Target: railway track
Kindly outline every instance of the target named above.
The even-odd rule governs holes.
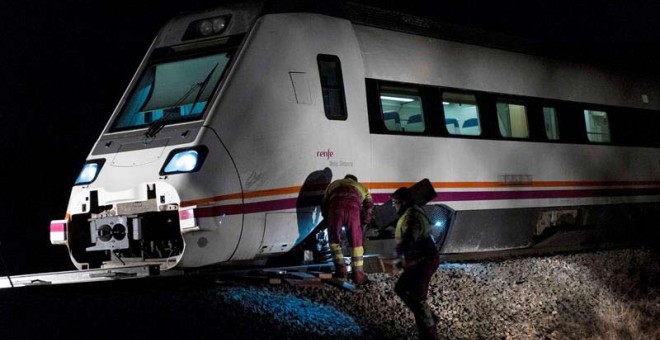
[[[356,288],[349,282],[332,278],[333,265],[331,261],[321,263],[283,266],[251,265],[225,265],[187,270],[174,270],[160,271],[158,264],[126,267],[39,273],[0,277],[0,289],[8,288],[62,284],[75,284],[163,277],[181,277],[206,280],[237,281],[272,284],[286,284],[298,286],[320,286],[329,285],[352,291]],[[441,254],[441,262],[466,262],[497,261],[522,257],[551,255],[561,253],[576,253],[594,250],[613,249],[629,247],[631,244],[601,244],[587,245],[573,242],[570,245],[556,240],[552,242],[540,243],[530,248],[488,251],[454,254]],[[394,240],[385,239],[383,240],[369,240],[365,242],[365,268],[368,273],[381,272],[397,272],[393,269],[391,260],[395,248]],[[572,234],[564,237],[576,237]]]
[[[72,271],[38,273],[21,275],[0,277],[0,288],[10,288],[67,284],[90,284],[102,282],[142,279],[169,278],[177,277],[185,280],[214,281],[235,281],[274,284],[286,284],[298,286],[318,286],[329,285],[349,290],[354,290],[354,286],[349,282],[333,278],[332,273],[333,267],[332,263],[322,263],[291,266],[265,267],[258,266],[235,268],[210,268],[185,272],[177,270],[160,271],[158,265],[112,268]]]

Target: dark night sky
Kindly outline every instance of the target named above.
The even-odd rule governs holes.
[[[0,3],[0,71],[2,108],[0,112],[0,179],[3,188],[0,203],[4,213],[0,227],[1,251],[12,274],[71,269],[65,248],[51,246],[48,240],[48,226],[51,219],[63,218],[71,186],[81,166],[159,28],[169,18],[179,13],[208,7],[223,1],[175,1],[43,0],[4,2]],[[651,72],[660,75],[660,54],[656,51],[660,36],[660,3],[621,1],[600,2],[588,1],[475,1],[431,2],[390,0],[365,2],[401,6],[408,11],[428,14],[442,21],[511,35],[527,39],[558,55],[580,60],[597,60],[613,67]],[[5,274],[5,269],[0,267],[0,276]]]

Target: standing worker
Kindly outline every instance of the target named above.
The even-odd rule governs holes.
[[[440,263],[439,252],[431,236],[431,225],[428,218],[420,207],[414,204],[410,189],[402,187],[394,192],[391,197],[393,205],[400,216],[395,231],[396,247],[399,258],[398,267],[403,268],[403,272],[397,282],[394,289],[396,293],[410,309],[414,315],[416,323],[421,339],[437,339],[436,320],[427,302],[429,284]]]
[[[335,267],[335,277],[346,278],[347,270],[340,242],[342,227],[345,227],[351,254],[353,283],[357,285],[366,284],[369,280],[363,269],[363,253],[364,255],[362,224],[369,224],[371,220],[373,207],[373,200],[367,189],[359,183],[356,176],[347,173],[344,179],[339,179],[332,182],[327,188],[324,195],[322,205],[324,214],[324,218],[328,218],[328,231],[330,244],[333,255],[333,260]]]

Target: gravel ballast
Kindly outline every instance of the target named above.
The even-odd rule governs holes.
[[[94,338],[134,339],[157,335],[167,339],[182,338],[319,339],[415,339],[417,335],[413,316],[393,292],[396,275],[378,273],[369,275],[373,282],[352,292],[328,285],[318,287],[246,283],[185,278],[135,280],[79,285],[60,285],[0,290],[0,339],[25,339],[45,336],[51,339]],[[660,267],[656,253],[646,249],[624,249],[566,255],[520,258],[494,262],[464,263],[443,263],[432,279],[428,302],[440,319],[438,329],[442,339],[658,339],[660,335]]]

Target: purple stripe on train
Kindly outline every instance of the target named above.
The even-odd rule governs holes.
[[[440,191],[433,201],[439,202],[489,200],[545,199],[564,198],[604,197],[660,195],[660,188],[628,188],[614,189],[610,188],[608,189],[568,190],[530,190],[508,191],[462,191],[448,192]],[[297,206],[298,198],[287,198],[285,199],[273,200],[267,201],[209,207],[195,209],[195,217],[212,217],[226,215],[234,215],[248,213],[253,213],[306,207],[308,205]],[[390,196],[390,193],[376,193],[371,195],[376,203],[381,204],[387,202]]]

